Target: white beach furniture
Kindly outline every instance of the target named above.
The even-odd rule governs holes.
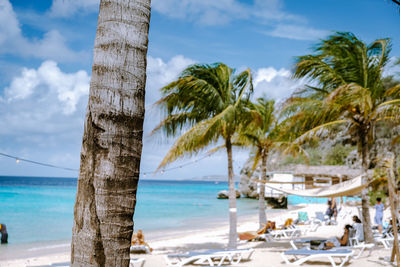
[[[168,266],[175,267],[181,267],[185,265],[192,264],[207,264],[211,266],[220,266],[226,261],[224,260],[228,260],[229,255],[227,254],[220,254],[216,255],[212,253],[205,253],[190,252],[192,253],[180,254],[175,254],[165,255],[164,257],[166,262]]]
[[[301,236],[302,232],[302,230],[297,228],[290,228],[286,229],[278,230],[273,230],[268,233],[260,235],[260,237],[264,238],[267,241],[274,241],[279,240],[283,238],[288,239],[293,239],[293,238]]]
[[[249,260],[255,249],[236,249],[234,250],[210,250],[203,252],[192,252],[181,254],[170,254],[164,256],[166,262],[168,266],[175,267],[179,267],[190,264],[207,264],[210,266],[220,266],[227,261],[231,264],[238,264],[242,259]]]
[[[320,258],[327,258],[330,262],[333,267],[342,267],[345,263],[349,261],[354,253],[352,250],[319,250],[301,249],[296,250],[288,250],[281,253],[281,256],[287,264],[300,265],[305,262],[313,259]],[[338,258],[340,259],[339,265],[336,264],[334,259]],[[289,260],[288,256],[294,256],[295,260],[293,261]]]
[[[366,249],[370,249],[372,249],[376,245],[374,244],[370,244],[362,242],[359,242],[359,243],[349,246],[334,247],[328,250],[332,251],[335,250],[335,251],[342,250],[351,250],[355,253],[351,256],[355,259],[359,258]],[[312,240],[320,241],[324,241],[326,240],[318,239],[300,239],[296,240],[292,240],[291,239],[290,244],[294,250],[299,250],[299,247],[294,243],[308,243]],[[312,250],[308,247],[304,247],[300,249],[302,250],[307,249]],[[371,250],[370,250],[370,254],[371,252]]]
[[[129,267],[143,267],[145,262],[145,259],[141,258],[134,258],[130,260],[130,262]]]
[[[366,249],[369,249],[369,254],[371,254],[371,249],[375,247],[375,244],[369,243],[360,242],[360,243],[350,246],[345,246],[332,248],[331,250],[336,250],[336,251],[349,249],[353,251],[354,251],[354,255],[352,257],[355,259],[359,258]],[[357,250],[359,252],[356,254]]]
[[[379,243],[381,243],[384,247],[385,249],[389,249],[389,248],[391,249],[393,245],[394,237],[387,235],[389,236],[382,238],[384,237],[378,237],[374,239]]]

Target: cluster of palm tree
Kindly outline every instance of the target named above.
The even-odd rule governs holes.
[[[163,97],[156,103],[166,111],[166,118],[153,131],[162,130],[168,136],[179,136],[176,141],[159,166],[161,168],[181,157],[190,156],[212,145],[216,146],[209,153],[225,148],[228,158],[229,207],[230,215],[229,247],[236,247],[236,200],[232,162],[232,145],[251,147],[254,161],[253,170],[259,164],[261,168],[262,179],[266,180],[268,156],[277,151],[301,151],[303,145],[313,138],[335,132],[340,126],[358,145],[358,152],[361,159],[365,182],[369,179],[366,174],[370,164],[369,150],[375,139],[374,132],[379,123],[390,121],[397,123],[400,116],[399,98],[400,84],[384,82],[383,70],[390,60],[389,55],[391,46],[389,38],[377,40],[368,45],[358,39],[352,33],[337,33],[320,42],[315,48],[314,54],[298,57],[295,66],[294,78],[308,78],[309,84],[297,91],[278,108],[274,102],[263,97],[253,102],[250,97],[253,91],[252,76],[249,69],[237,74],[234,70],[222,63],[207,65],[193,65],[184,70],[177,80],[162,88]],[[367,242],[372,240],[368,210],[367,191],[362,191],[362,201],[364,224]],[[264,198],[259,197],[260,225],[266,224],[265,205]],[[260,196],[264,195],[264,187],[261,186]],[[220,140],[224,140],[223,145],[218,145]]]

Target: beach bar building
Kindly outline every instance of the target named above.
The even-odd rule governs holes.
[[[301,189],[308,189],[317,188],[334,185],[351,179],[360,175],[362,170],[358,169],[353,169],[343,165],[325,165],[319,166],[297,165],[289,165],[284,168],[275,170],[272,173],[271,171],[273,180],[279,181],[276,177],[274,180],[274,174],[283,173],[292,174],[293,178],[293,184],[292,189],[299,188],[298,184],[305,184]]]
[[[331,195],[336,193],[328,189],[332,188],[338,192],[338,196],[342,196],[344,193],[350,196],[353,191],[357,195],[360,187],[361,179],[355,180],[354,178],[359,177],[361,173],[361,169],[353,169],[346,166],[338,165],[309,166],[307,165],[289,165],[282,168],[276,169],[268,173],[268,180],[265,184],[259,179],[260,175],[259,173],[249,179],[249,183],[257,183],[252,187],[257,188],[257,195],[259,194],[261,186],[265,185],[265,198],[268,203],[282,207],[284,207],[278,203],[284,204],[288,194],[307,196],[323,197],[326,195]]]

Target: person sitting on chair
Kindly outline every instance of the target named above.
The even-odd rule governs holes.
[[[354,237],[356,238],[358,242],[364,241],[364,236],[363,225],[361,221],[358,217],[359,216],[354,215],[353,218],[353,223],[352,228],[354,229],[355,233]]]
[[[352,226],[347,224],[344,228],[344,233],[342,237],[340,238],[337,237],[326,241],[327,242],[322,243],[320,249],[328,249],[336,247],[345,246],[348,244],[349,240],[349,233],[352,228]]]

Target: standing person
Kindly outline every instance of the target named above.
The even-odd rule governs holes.
[[[337,220],[337,209],[336,200],[333,196],[331,199],[331,210],[333,210],[333,215],[335,219],[336,222]]]
[[[329,217],[329,219],[330,221],[333,215],[335,217],[335,221],[336,221],[337,215],[337,210],[335,198],[332,197],[327,203],[328,207],[327,212],[326,210],[326,215],[330,216]]]
[[[379,225],[378,226],[379,233],[382,234],[382,224],[383,214],[384,208],[385,208],[383,203],[381,202],[381,198],[379,197],[377,198],[376,199],[376,203],[374,207],[376,212],[375,215],[375,219],[374,217],[375,224]]]
[[[7,231],[6,226],[5,224],[0,224],[1,241],[1,244],[5,244],[8,243],[8,235]]]

